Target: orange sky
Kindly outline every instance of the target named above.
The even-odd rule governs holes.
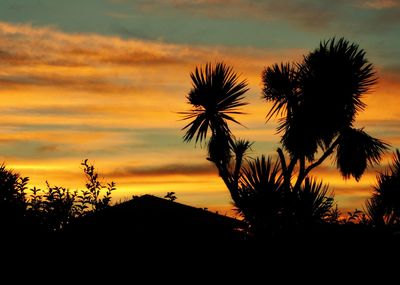
[[[279,141],[273,122],[265,124],[265,117],[268,107],[260,98],[260,74],[264,67],[276,62],[298,60],[308,51],[301,48],[274,49],[251,47],[230,47],[219,45],[172,44],[154,40],[145,40],[90,33],[69,33],[53,27],[39,27],[28,24],[15,24],[0,21],[0,118],[2,130],[0,134],[0,159],[10,167],[31,178],[31,185],[44,186],[45,181],[74,189],[83,187],[81,160],[87,158],[94,163],[106,180],[114,180],[119,190],[114,193],[114,201],[125,199],[138,194],[150,193],[163,196],[167,191],[175,191],[180,202],[228,213],[232,208],[228,194],[212,165],[205,160],[205,150],[182,142],[180,129],[184,126],[177,112],[187,110],[185,96],[190,88],[189,74],[196,65],[223,60],[233,67],[251,86],[246,99],[250,104],[243,109],[247,114],[236,118],[247,127],[232,127],[236,136],[256,141],[253,154],[274,154]],[[357,126],[364,127],[371,135],[376,136],[391,144],[393,149],[400,146],[399,110],[400,98],[400,87],[398,70],[383,69],[378,62],[376,66],[380,80],[373,93],[366,96],[367,110],[359,116]],[[359,183],[352,180],[344,181],[333,168],[330,161],[312,174],[325,180],[335,192],[340,208],[361,208],[375,179],[375,170],[369,170]],[[389,161],[390,154],[383,161]]]

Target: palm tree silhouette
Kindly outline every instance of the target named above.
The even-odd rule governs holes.
[[[246,81],[239,81],[238,75],[222,61],[213,66],[210,62],[203,67],[196,67],[195,72],[190,74],[192,81],[192,88],[187,96],[188,103],[194,107],[189,111],[180,113],[185,115],[184,120],[192,120],[182,129],[187,131],[184,136],[184,141],[189,142],[194,139],[196,143],[205,143],[208,133],[212,133],[208,143],[208,160],[212,161],[216,166],[220,175],[228,188],[234,201],[236,201],[237,193],[236,188],[238,181],[243,157],[246,151],[251,145],[248,141],[240,140],[236,141],[228,126],[228,122],[240,123],[231,116],[243,113],[238,109],[247,104],[244,100],[244,95],[248,90]],[[235,156],[236,164],[233,171],[229,168],[232,157],[232,151]]]
[[[332,154],[336,153],[336,165],[345,179],[352,176],[359,181],[367,166],[378,163],[383,152],[387,149],[387,145],[381,141],[368,135],[363,129],[355,129],[354,124],[358,112],[363,111],[366,106],[361,97],[376,83],[376,77],[371,63],[366,59],[364,50],[342,38],[338,40],[334,38],[327,41],[321,42],[319,47],[304,57],[302,63],[290,64],[276,64],[265,69],[262,76],[264,86],[263,91],[263,96],[266,101],[274,103],[267,115],[267,120],[279,115],[280,121],[277,130],[282,135],[281,141],[284,150],[278,149],[287,188],[291,187],[290,183],[294,169],[298,164],[298,174],[293,187],[298,189],[312,169],[318,166]],[[290,159],[286,162],[284,151],[288,153]],[[322,156],[316,158],[318,151]]]

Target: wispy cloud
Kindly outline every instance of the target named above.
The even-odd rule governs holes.
[[[245,68],[257,66],[261,69],[264,64],[269,63],[276,53],[283,56],[294,53],[290,50],[273,50],[229,49],[222,47],[197,47],[186,45],[177,45],[133,39],[126,40],[116,37],[109,37],[90,34],[69,34],[61,32],[53,28],[43,27],[38,28],[28,24],[13,25],[8,23],[0,23],[0,40],[3,44],[0,48],[0,65],[4,71],[0,74],[1,86],[32,85],[55,86],[59,88],[65,88],[110,91],[120,92],[124,90],[132,91],[136,88],[141,90],[156,87],[163,88],[180,83],[193,65],[210,61],[224,59],[228,61],[241,63]],[[237,54],[241,54],[242,58],[237,58]]]
[[[143,167],[129,167],[122,169],[117,169],[113,172],[106,175],[108,176],[117,178],[130,177],[148,177],[171,176],[184,176],[215,175],[215,170],[212,164],[202,164],[198,163],[192,164],[187,163],[185,164],[176,164],[158,165],[150,167],[149,166]]]
[[[181,61],[184,50],[178,50],[177,46],[137,40],[125,40],[115,37],[104,37],[93,34],[68,34],[60,32],[53,28],[42,27],[38,28],[32,26],[28,24],[22,24],[16,25],[0,22],[0,38],[2,42],[0,53],[1,64],[7,64],[12,65],[16,64],[31,65],[41,64],[59,66],[79,66],[79,67],[97,64],[114,64],[118,65],[139,64],[169,64]]]
[[[200,17],[205,17],[215,19],[227,19],[232,20],[239,19],[249,21],[262,21],[273,22],[282,26],[289,24],[295,29],[311,32],[325,32],[330,31],[335,33],[350,30],[359,32],[364,31],[370,33],[386,32],[394,24],[398,24],[400,3],[396,0],[389,0],[323,1],[315,0],[307,1],[303,0],[283,1],[278,1],[268,0],[264,1],[250,0],[203,0],[197,1],[175,0],[141,1],[132,1],[129,0],[120,2],[128,3],[130,2],[144,12],[166,14],[177,14],[181,13],[180,17],[187,15],[194,15]],[[349,30],[350,26],[354,27]]]
[[[363,5],[366,7],[374,9],[388,9],[400,6],[400,2],[397,0],[366,0],[368,1],[363,0]]]
[[[320,29],[328,25],[331,21],[335,19],[335,10],[330,5],[330,10],[324,1],[267,1],[245,0],[201,0],[197,1],[175,0],[160,0],[158,1],[141,1],[139,7],[145,11],[154,10],[161,12],[170,9],[175,9],[185,11],[188,13],[201,15],[216,18],[228,18],[232,19],[237,18],[250,17],[262,20],[272,21],[284,18],[290,22],[303,25],[309,28]]]

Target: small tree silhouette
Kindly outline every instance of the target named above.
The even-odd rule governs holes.
[[[164,200],[165,199],[169,200],[173,202],[177,199],[177,195],[176,197],[175,192],[166,192],[168,193],[164,196]]]
[[[320,44],[318,48],[306,55],[301,63],[276,64],[265,69],[262,74],[263,90],[263,99],[273,104],[267,115],[267,121],[278,115],[280,121],[277,130],[281,137],[282,148],[277,149],[279,160],[275,162],[270,158],[262,157],[245,165],[243,163],[247,150],[253,145],[248,141],[235,139],[228,126],[228,122],[240,123],[231,116],[242,112],[238,109],[245,105],[244,94],[248,90],[246,81],[238,81],[238,76],[222,62],[213,66],[207,63],[204,69],[196,67],[195,72],[191,73],[192,88],[187,96],[188,102],[194,107],[189,111],[183,113],[190,123],[183,128],[186,132],[183,140],[189,143],[192,139],[208,147],[208,159],[215,164],[239,211],[250,224],[254,232],[278,232],[287,225],[291,227],[310,225],[332,218],[333,195],[328,192],[328,187],[310,177],[311,171],[320,165],[330,156],[336,154],[336,165],[345,179],[352,176],[358,181],[368,166],[379,162],[382,154],[387,148],[387,144],[370,136],[362,129],[354,128],[355,116],[366,107],[361,98],[375,84],[376,79],[372,64],[367,61],[364,50],[342,38],[338,40],[334,38]],[[210,129],[210,139],[206,141]]]
[[[85,185],[87,190],[82,191],[82,195],[78,196],[80,202],[83,210],[88,209],[95,212],[103,209],[109,206],[111,199],[112,192],[116,190],[116,186],[115,182],[104,184],[100,181],[99,182],[99,177],[93,165],[88,164],[88,160],[86,158],[81,164],[84,168],[84,172],[86,177],[86,181],[87,181]],[[101,193],[104,188],[106,192],[101,198]]]

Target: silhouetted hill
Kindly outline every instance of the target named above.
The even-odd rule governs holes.
[[[129,201],[118,204],[96,213],[90,214],[74,222],[67,230],[67,234],[79,237],[108,237],[113,239],[120,239],[136,241],[194,241],[198,240],[207,241],[229,241],[242,239],[242,234],[237,229],[244,225],[241,221],[204,210],[205,209],[196,208],[149,195],[144,195],[133,199]]]

